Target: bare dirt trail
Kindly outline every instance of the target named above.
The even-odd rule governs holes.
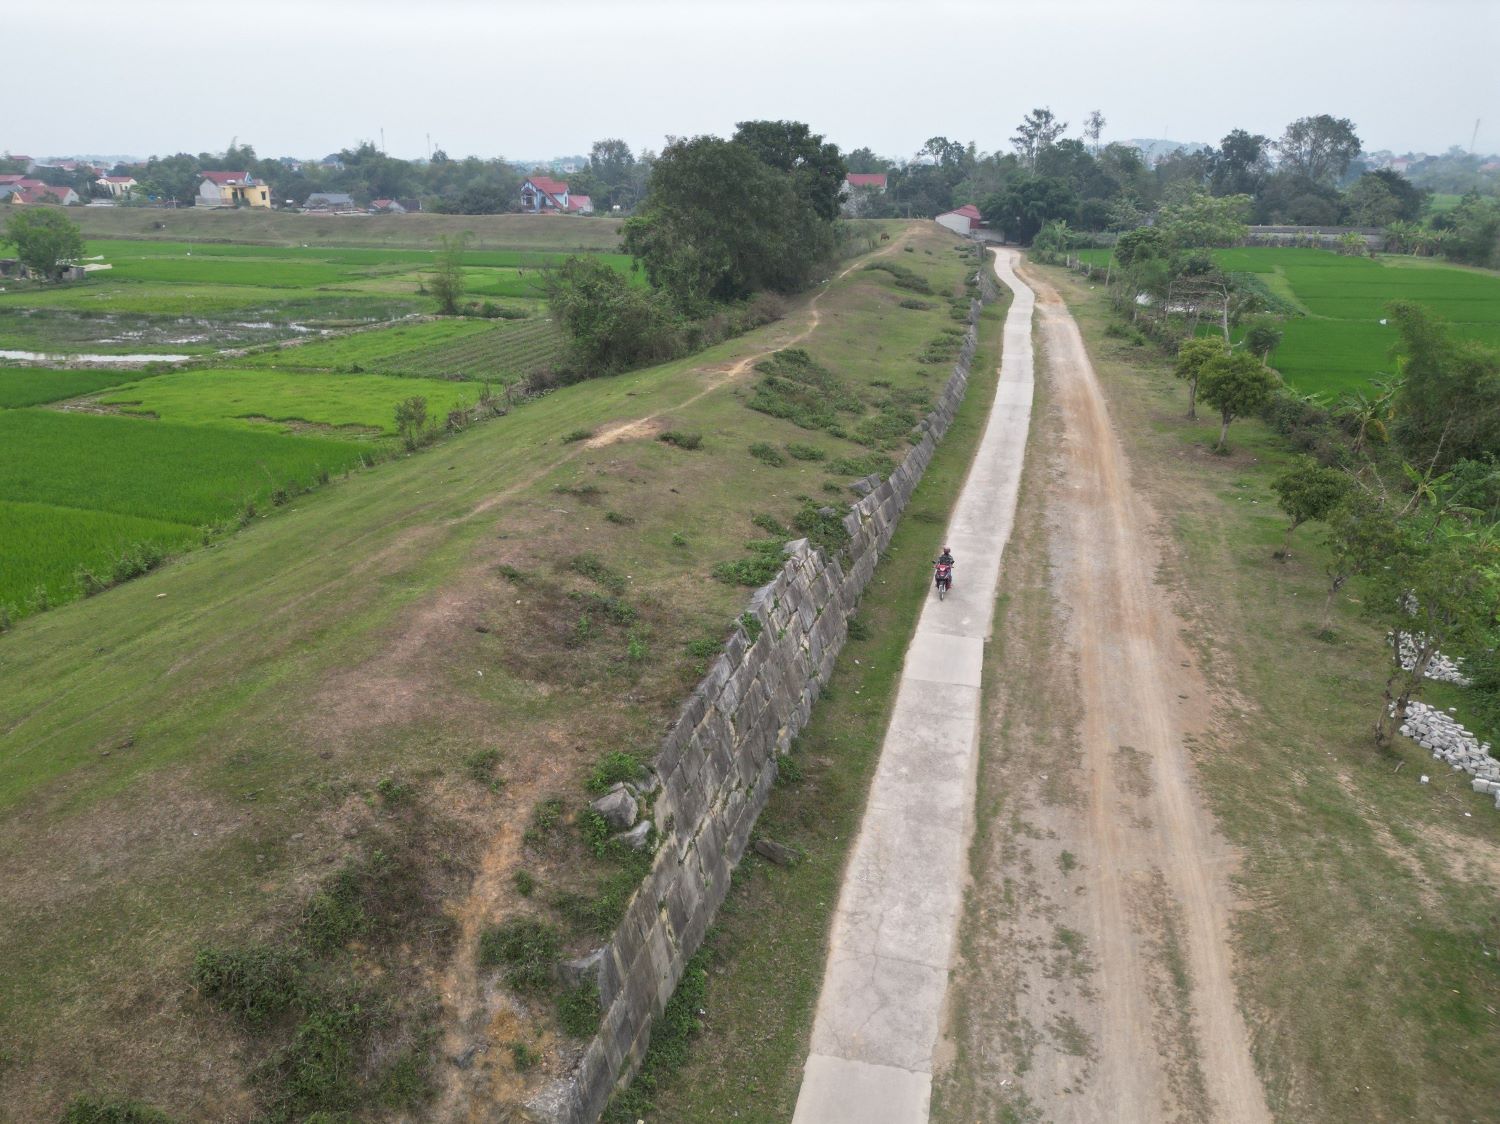
[[[974,876],[964,927],[964,960],[949,996],[949,1065],[938,1081],[939,1120],[1263,1122],[1269,1118],[1232,979],[1230,853],[1196,792],[1188,743],[1209,721],[1208,689],[1180,635],[1183,624],[1155,579],[1159,554],[1156,516],[1132,488],[1127,461],[1076,324],[1054,289],[1039,277],[1022,274],[1035,289],[1049,409],[1039,423],[1021,521],[1034,526],[1019,542],[1016,581],[1000,639],[1006,650],[1003,673],[992,679],[980,789],[980,832],[971,858]]]
[[[731,364],[712,369],[700,390],[678,404],[676,408],[686,408],[721,387],[744,376],[755,364],[777,351],[796,346],[807,340],[820,326],[822,319],[819,302],[827,290],[826,285],[808,300],[806,321],[791,335],[777,340],[772,346],[744,357]],[[607,426],[593,437],[582,443],[582,448],[595,449],[626,440],[651,438],[666,428],[666,412],[659,413]],[[909,240],[909,232],[904,232],[891,241],[889,245],[871,254],[863,254],[832,279],[839,280],[876,258],[883,257],[899,248]]]

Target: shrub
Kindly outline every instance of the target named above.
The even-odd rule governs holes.
[[[632,525],[636,522],[635,517],[614,511],[607,511],[605,515],[606,521],[617,525],[627,526]]]
[[[799,443],[788,443],[785,447],[787,451],[793,458],[804,461],[821,461],[826,459],[827,453],[823,450],[815,446]]]
[[[659,440],[671,445],[687,450],[696,450],[702,446],[702,435],[699,433],[674,430],[669,430],[659,435]]]
[[[774,517],[768,514],[757,514],[751,518],[754,525],[763,530],[770,535],[784,540],[792,537],[790,529]]]
[[[785,457],[773,446],[764,442],[751,443],[748,450],[753,457],[773,467],[783,466],[786,462]]]
[[[687,544],[687,538],[680,532],[673,532],[670,540],[672,545],[678,547],[685,547]]]
[[[561,439],[562,443],[573,443],[583,441],[593,437],[595,432],[593,429],[581,428],[573,430],[566,434]]]
[[[493,748],[486,748],[472,752],[463,758],[462,763],[465,773],[477,783],[488,785],[495,783],[494,770],[501,757],[500,751]]]
[[[612,829],[608,823],[600,813],[590,808],[580,815],[578,823],[586,846],[593,855],[602,858],[608,852]]]
[[[536,878],[529,871],[522,869],[514,872],[512,879],[517,892],[523,897],[530,897],[537,885]]]
[[[284,1012],[299,1000],[301,994],[300,967],[297,959],[286,950],[266,945],[254,945],[235,949],[201,948],[195,956],[191,976],[194,986],[223,1009],[252,1025],[259,1025]]]
[[[304,908],[299,929],[308,947],[317,952],[330,952],[345,945],[369,926],[370,920],[363,907],[358,873],[353,867],[347,867],[331,880],[329,884],[310,899]]]
[[[787,754],[781,754],[776,757],[777,772],[775,782],[778,786],[787,787],[801,782],[806,775],[798,758]]]
[[[535,992],[547,989],[552,982],[561,946],[560,936],[552,926],[537,918],[515,918],[489,929],[481,935],[479,961],[483,967],[503,967],[506,982],[518,991]]]
[[[132,1100],[80,1096],[70,1102],[63,1114],[62,1124],[173,1124],[172,1119],[163,1112]]]
[[[860,641],[870,638],[870,630],[867,623],[857,615],[850,617],[847,622],[847,635],[849,640]]]
[[[803,348],[792,348],[779,351],[757,364],[756,369],[764,375],[748,404],[751,409],[792,422],[802,428],[840,433],[839,413],[861,414],[864,407],[858,397],[831,371],[814,360]]]
[[[897,287],[920,293],[933,294],[932,286],[924,277],[907,267],[888,261],[880,261],[866,266],[866,270],[876,270],[886,272],[892,276]]]
[[[291,1041],[271,1056],[256,1074],[261,1082],[270,1087],[272,1119],[306,1119],[310,1110],[351,1110],[361,1097],[357,1079],[358,1047],[368,1029],[371,1013],[357,1003],[324,1002],[317,1004],[297,1026]]]
[[[599,994],[597,984],[587,982],[566,990],[559,996],[558,1005],[559,1022],[564,1032],[573,1038],[589,1038],[598,1030],[601,1017]]]
[[[618,594],[623,593],[626,587],[626,578],[612,570],[592,555],[584,554],[573,557],[570,563],[571,569],[613,593]]]
[[[513,1065],[518,1072],[526,1072],[533,1068],[540,1060],[540,1054],[523,1042],[517,1041],[510,1044]]]
[[[752,552],[750,557],[716,564],[712,575],[719,581],[755,588],[764,585],[773,579],[781,570],[785,561],[783,550],[784,543],[779,540],[758,540],[746,545]]]
[[[588,788],[591,792],[603,793],[617,783],[635,781],[640,779],[643,769],[642,763],[635,755],[622,751],[610,751],[603,755],[594,768],[588,783]]]
[[[900,307],[908,309],[919,310],[929,310],[936,306],[928,302],[915,298],[903,298],[898,302]]]
[[[834,508],[818,505],[808,499],[793,519],[793,526],[817,546],[831,556],[839,552],[849,542],[849,533],[843,522],[843,516]]]
[[[376,786],[376,791],[387,806],[396,807],[408,804],[414,796],[415,790],[413,785],[388,776],[380,779]]]

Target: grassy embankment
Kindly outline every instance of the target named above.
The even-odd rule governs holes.
[[[1368,389],[1373,380],[1394,376],[1395,368],[1389,352],[1396,339],[1396,328],[1381,323],[1392,300],[1417,300],[1454,324],[1460,336],[1500,346],[1500,274],[1407,255],[1381,255],[1375,258],[1347,257],[1323,250],[1250,247],[1212,252],[1224,270],[1250,274],[1275,296],[1304,313],[1281,321],[1283,340],[1271,360],[1297,392],[1331,397],[1348,390]],[[1103,266],[1111,250],[1081,250],[1084,259]]]
[[[783,772],[784,781],[759,819],[756,833],[795,848],[805,856],[794,868],[775,867],[752,852],[743,861],[698,963],[708,972],[700,995],[704,1017],[673,1020],[637,1083],[605,1119],[633,1124],[638,1116],[661,1121],[728,1119],[771,1122],[789,1120],[794,1108],[825,963],[827,938],[848,851],[862,815],[867,790],[885,733],[905,652],[922,606],[931,591],[930,561],[979,441],[998,381],[999,351],[1007,298],[984,311],[968,392],[960,412],[914,496],[870,586],[838,668]]]
[[[1358,615],[1357,590],[1339,599],[1331,643],[1316,638],[1326,587],[1318,526],[1299,529],[1289,563],[1271,560],[1285,526],[1269,482],[1292,459],[1279,438],[1254,421],[1238,421],[1230,431],[1231,457],[1210,455],[1217,423],[1184,421],[1184,393],[1159,355],[1104,336],[1110,315],[1100,291],[1060,269],[1048,269],[1081,325],[1132,462],[1134,477],[1164,521],[1172,546],[1162,579],[1176,591],[1220,700],[1216,733],[1192,748],[1204,790],[1223,831],[1244,857],[1235,881],[1247,907],[1236,918],[1237,982],[1252,1031],[1254,1056],[1276,1118],[1287,1121],[1464,1120],[1493,1118],[1500,1073],[1500,934],[1494,904],[1500,885],[1500,812],[1409,741],[1382,754],[1370,736],[1389,656],[1381,634]],[[1432,700],[1453,706],[1461,691],[1433,687]]]
[[[0,639],[0,859],[14,875],[0,892],[0,1073],[10,1119],[53,1119],[71,1094],[90,1091],[151,1101],[182,1119],[300,1118],[320,1107],[380,1120],[453,1093],[502,1100],[565,1068],[569,1048],[545,992],[487,1002],[497,971],[478,961],[478,936],[501,919],[535,918],[557,933],[562,953],[583,950],[619,915],[632,868],[592,856],[576,821],[589,778],[612,750],[646,757],[748,593],[708,575],[799,515],[806,497],[831,500],[869,456],[898,456],[905,437],[885,424],[935,391],[947,366],[915,360],[945,348],[953,322],[942,299],[912,300],[888,273],[856,271],[822,289],[819,326],[802,344],[835,379],[843,436],[747,409],[756,375],[734,364],[795,339],[812,321],[806,299],[782,322],[684,361],[562,390],[432,448],[293,501],[236,535],[95,598],[28,619]],[[918,228],[901,260],[943,293],[958,291],[965,267],[948,238]],[[581,437],[633,420],[623,440],[594,447]]]

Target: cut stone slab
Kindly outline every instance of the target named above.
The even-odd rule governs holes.
[[[814,1053],[808,1060],[793,1124],[903,1124],[926,1119],[931,1090],[931,1075]]]
[[[611,841],[620,843],[635,851],[641,851],[646,847],[653,825],[650,820],[642,820],[629,831],[613,836]]]
[[[638,813],[638,801],[621,785],[605,795],[591,802],[590,807],[602,816],[608,825],[616,831],[623,831],[635,825]]]

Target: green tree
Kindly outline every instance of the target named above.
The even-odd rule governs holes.
[[[1267,363],[1270,355],[1282,343],[1283,333],[1270,319],[1258,318],[1247,326],[1243,339],[1247,350],[1263,363]]]
[[[1051,220],[1069,218],[1077,207],[1077,198],[1064,180],[1048,177],[1039,177],[1023,173],[1012,178],[1004,191],[991,196],[981,204],[981,212],[991,225],[1003,230],[1009,239],[1029,244],[1044,224]]]
[[[837,146],[812,133],[807,125],[801,122],[760,120],[738,122],[732,141],[747,148],[764,163],[790,177],[798,192],[819,217],[830,222],[838,216],[843,185],[848,169]]]
[[[415,450],[421,443],[426,434],[427,418],[427,402],[424,396],[411,396],[398,403],[395,409],[394,418],[398,434],[408,451]]]
[[[429,275],[428,284],[437,300],[440,313],[446,315],[458,315],[460,302],[466,287],[466,276],[463,269],[463,256],[468,240],[467,232],[454,236],[442,235],[442,248],[436,255],[434,272]]]
[[[1320,185],[1333,186],[1344,174],[1350,164],[1362,152],[1362,144],[1350,119],[1323,115],[1300,118],[1288,125],[1276,147],[1285,169]]]
[[[1254,412],[1268,403],[1280,381],[1279,376],[1253,356],[1242,352],[1217,355],[1203,364],[1198,381],[1199,392],[1204,400],[1219,411],[1222,424],[1216,451],[1224,450],[1229,426],[1235,418]]]
[[[1415,221],[1420,215],[1427,195],[1399,174],[1387,168],[1361,175],[1346,195],[1347,218],[1352,224],[1376,227],[1386,227],[1398,221]]]
[[[1396,521],[1375,497],[1357,489],[1346,489],[1344,500],[1326,516],[1329,532],[1325,540],[1328,550],[1325,572],[1330,581],[1322,610],[1319,633],[1328,635],[1334,599],[1349,580],[1380,564],[1394,549],[1397,533]]]
[[[1402,360],[1403,378],[1394,401],[1392,434],[1408,459],[1440,472],[1461,459],[1489,460],[1500,447],[1500,352],[1475,342],[1455,339],[1451,327],[1418,303],[1403,301],[1389,305],[1389,315],[1401,333],[1397,351]]]
[[[1365,612],[1385,626],[1392,639],[1392,663],[1374,730],[1378,744],[1388,744],[1405,718],[1408,704],[1423,689],[1427,668],[1439,651],[1451,656],[1494,649],[1498,641],[1496,623],[1500,607],[1500,541],[1493,526],[1478,527],[1451,512],[1424,509],[1399,520],[1393,541],[1382,544],[1379,556],[1366,560],[1361,568],[1369,587],[1361,595]],[[1412,666],[1404,666],[1403,649]]]
[[[1289,519],[1282,548],[1276,556],[1284,561],[1289,555],[1292,535],[1299,526],[1310,520],[1326,520],[1334,509],[1344,500],[1349,488],[1349,480],[1342,472],[1319,464],[1308,457],[1301,457],[1288,469],[1275,478],[1272,487],[1278,498],[1278,504]]]
[[[1237,128],[1223,138],[1218,149],[1210,155],[1210,187],[1214,195],[1257,195],[1270,168],[1270,138]]]
[[[14,211],[6,221],[3,240],[16,248],[18,258],[32,274],[51,280],[57,280],[65,270],[84,256],[84,244],[80,228],[57,209],[45,207],[28,207]]]
[[[652,284],[667,291],[680,309],[692,315],[714,302],[735,300],[765,289],[788,294],[807,286],[834,251],[833,224],[821,216],[798,189],[793,176],[760,159],[749,147],[709,135],[672,141],[654,163],[647,200],[625,224],[624,247],[642,263]]]
[[[1188,383],[1189,395],[1187,415],[1189,419],[1196,419],[1196,402],[1201,378],[1206,364],[1227,354],[1226,348],[1220,340],[1209,337],[1195,337],[1184,340],[1178,351],[1174,367],[1174,376]]]
[[[1011,138],[1011,142],[1026,168],[1034,168],[1039,154],[1054,143],[1067,130],[1067,122],[1058,120],[1049,107],[1038,107],[1027,113],[1018,126],[1016,135]]]
[[[1164,206],[1158,214],[1157,225],[1178,249],[1231,246],[1243,241],[1248,233],[1246,221],[1252,206],[1251,197],[1239,195],[1217,197],[1198,190]]]
[[[1454,260],[1477,266],[1488,266],[1500,261],[1500,200],[1480,197],[1476,192],[1463,197],[1458,206],[1439,218],[1447,230],[1443,245],[1444,254]]]
[[[669,359],[679,350],[680,340],[677,317],[666,293],[632,286],[623,274],[598,258],[571,256],[548,279],[548,294],[553,316],[569,336],[569,367],[572,378],[592,377]]]

